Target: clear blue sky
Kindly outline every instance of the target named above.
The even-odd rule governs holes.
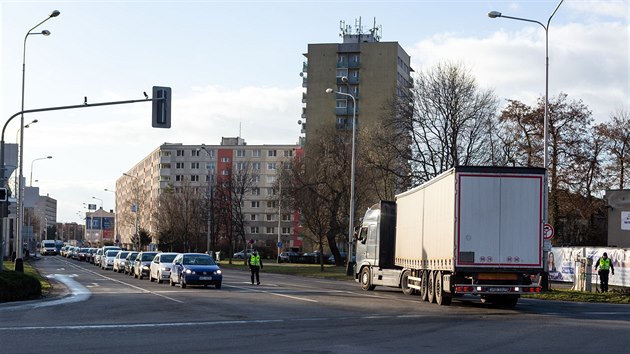
[[[250,144],[297,143],[301,110],[301,69],[308,43],[339,43],[339,21],[354,25],[359,16],[366,31],[375,22],[382,27],[382,41],[398,41],[411,56],[415,71],[429,69],[438,62],[451,61],[467,65],[482,87],[493,89],[499,97],[517,99],[532,105],[544,91],[544,31],[539,25],[506,19],[489,19],[486,12],[496,10],[511,16],[534,19],[545,23],[559,1],[220,1],[0,1],[2,90],[0,101],[4,121],[20,108],[22,45],[26,32],[56,9],[62,13],[37,29],[52,31],[50,36],[28,36],[26,56],[26,108],[81,104],[85,95],[91,103],[115,100],[139,99],[156,84],[173,88],[173,129],[159,130],[150,128],[150,104],[144,104],[33,114],[24,119],[40,121],[25,131],[24,174],[29,177],[31,160],[52,154],[53,159],[35,162],[34,175],[41,192],[58,200],[58,221],[80,221],[77,211],[83,211],[83,203],[93,203],[92,195],[104,200],[105,209],[114,209],[114,195],[102,189],[113,189],[116,179],[163,142],[219,144],[221,137],[239,134]],[[628,109],[629,96],[628,59],[628,1],[605,1],[565,0],[550,25],[550,95],[567,92],[570,99],[581,99],[592,109],[595,119],[602,122],[618,109]],[[14,142],[19,120],[8,125],[5,141]]]

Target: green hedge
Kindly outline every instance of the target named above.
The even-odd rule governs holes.
[[[41,285],[38,279],[30,275],[19,272],[4,270],[0,272],[0,302],[17,301],[35,299],[40,298],[42,293]]]

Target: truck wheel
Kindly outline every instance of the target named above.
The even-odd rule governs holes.
[[[375,289],[375,284],[374,286],[371,282],[371,277],[370,270],[368,267],[364,267],[361,272],[361,285],[362,289],[367,291],[371,291]]]
[[[421,283],[420,287],[421,287],[420,293],[420,297],[422,301],[427,301],[428,299],[428,271],[424,270],[422,271],[421,272]]]
[[[450,293],[445,292],[443,288],[443,282],[442,278],[443,274],[440,270],[435,275],[435,281],[434,279],[435,289],[435,296],[437,305],[446,306],[450,305],[452,301],[452,297]]]
[[[433,303],[434,303],[436,299],[435,294],[435,271],[430,271],[427,278],[428,298],[428,302]]]
[[[405,295],[411,295],[414,293],[414,289],[409,287],[409,277],[411,273],[411,271],[409,270],[405,270],[402,275],[401,278],[401,286],[402,290]]]

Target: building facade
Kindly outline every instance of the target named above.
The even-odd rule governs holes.
[[[248,145],[241,137],[231,138],[223,137],[220,145],[189,145],[166,143],[161,145],[128,171],[116,181],[116,217],[122,246],[133,248],[133,236],[141,229],[147,230],[152,238],[150,249],[156,249],[158,244],[158,224],[156,217],[160,195],[168,189],[178,192],[187,186],[206,197],[210,196],[219,203],[219,196],[210,192],[230,178],[234,178],[244,169],[250,169],[253,181],[252,186],[243,193],[242,213],[244,217],[244,227],[245,239],[252,240],[259,245],[276,245],[277,238],[281,240],[285,246],[300,247],[298,220],[297,214],[280,206],[275,186],[281,168],[290,168],[292,159],[301,154],[301,145]],[[208,248],[204,246],[200,251],[205,252]]]
[[[380,42],[379,28],[374,27],[364,34],[359,20],[355,30],[342,23],[341,29],[342,43],[309,44],[302,70],[303,85],[306,89],[301,100],[304,104],[301,123],[305,138],[306,154],[309,154],[309,145],[334,128],[338,131],[352,131],[352,118],[355,113],[357,130],[368,126],[383,119],[383,115],[390,114],[392,105],[396,99],[410,96],[409,90],[413,85],[411,75],[410,57],[397,42]],[[325,92],[330,87],[333,91],[353,95],[354,101],[346,95],[332,94]]]

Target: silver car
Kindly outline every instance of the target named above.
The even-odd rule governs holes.
[[[101,269],[105,270],[108,269],[113,268],[114,261],[116,256],[120,251],[121,250],[109,250],[103,255],[102,256],[100,262]]]
[[[164,281],[168,281],[170,277],[170,273],[173,261],[178,254],[179,253],[158,253],[154,258],[150,265],[149,278],[150,282],[156,281],[161,284]]]
[[[112,270],[116,272],[120,273],[124,271],[125,264],[125,260],[127,256],[129,253],[129,251],[119,251],[115,257]]]

